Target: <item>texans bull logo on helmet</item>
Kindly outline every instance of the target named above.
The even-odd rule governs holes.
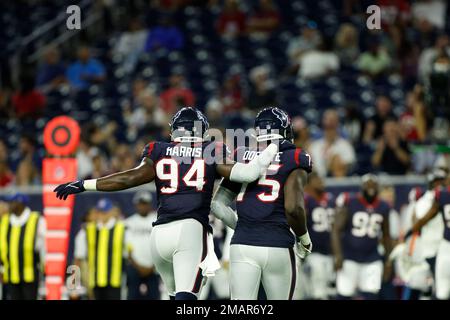
[[[195,108],[191,107],[184,107],[175,114],[172,118],[170,124],[172,140],[176,142],[203,142],[207,135],[207,131],[209,128],[209,124],[206,117],[202,112]]]
[[[292,141],[293,137],[292,127],[290,118],[288,114],[283,110],[279,108],[275,107],[268,107],[259,112],[255,119],[256,139],[259,142],[280,139]]]

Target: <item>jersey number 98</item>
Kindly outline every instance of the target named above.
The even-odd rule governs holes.
[[[330,208],[316,207],[312,212],[311,216],[313,224],[312,227],[314,231],[319,233],[324,232],[330,232],[333,221],[334,213],[334,209]]]

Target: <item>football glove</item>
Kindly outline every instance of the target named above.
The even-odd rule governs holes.
[[[73,194],[77,194],[85,191],[86,190],[84,186],[83,185],[84,180],[79,180],[71,182],[64,184],[62,184],[58,186],[54,189],[54,192],[56,192],[56,196],[57,198],[62,200],[66,200],[69,195]]]
[[[297,242],[296,245],[296,253],[299,258],[303,260],[304,259],[312,252],[312,243],[308,244],[310,245],[305,245],[300,242]]]
[[[312,243],[308,232],[305,233],[305,234],[297,238],[296,248],[296,252],[297,256],[301,259],[305,259],[312,251]]]

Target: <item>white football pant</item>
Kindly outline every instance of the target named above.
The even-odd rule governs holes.
[[[179,292],[189,292],[195,294],[198,298],[203,282],[202,271],[199,267],[199,265],[207,255],[207,230],[203,227],[201,223],[194,219],[184,219],[156,226],[152,229],[150,247],[151,255],[155,265],[156,269],[161,276],[169,295],[173,296]]]
[[[378,293],[381,287],[383,270],[383,263],[381,260],[368,263],[360,263],[349,260],[344,260],[342,268],[337,271],[336,285],[338,294],[345,297],[353,297],[359,292],[357,291],[376,294]]]
[[[436,297],[440,300],[450,300],[450,241],[443,239],[440,244],[437,255],[436,262],[436,274],[435,272],[436,280]]]
[[[330,290],[330,286],[333,281],[335,277],[334,267],[333,262],[333,256],[312,252],[306,259],[304,265],[305,275],[307,275],[307,279],[309,292],[308,293],[308,297],[312,299],[329,299]]]
[[[213,289],[218,299],[225,300],[230,298],[229,279],[229,271],[222,267],[222,268],[217,271],[215,276],[207,279],[201,291],[200,300],[207,300],[210,290]]]
[[[231,299],[240,300],[256,300],[258,296],[259,284],[262,283],[268,300],[289,300],[293,297],[296,281],[296,258],[293,248],[287,248],[265,247],[233,244],[230,250],[230,268],[231,290]]]

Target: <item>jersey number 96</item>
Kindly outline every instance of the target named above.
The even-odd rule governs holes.
[[[359,211],[353,215],[352,224],[352,232],[353,236],[358,237],[362,237],[367,236],[370,238],[375,238],[379,235],[381,228],[381,224],[383,220],[382,215],[374,213],[370,214],[370,216],[367,212]]]

